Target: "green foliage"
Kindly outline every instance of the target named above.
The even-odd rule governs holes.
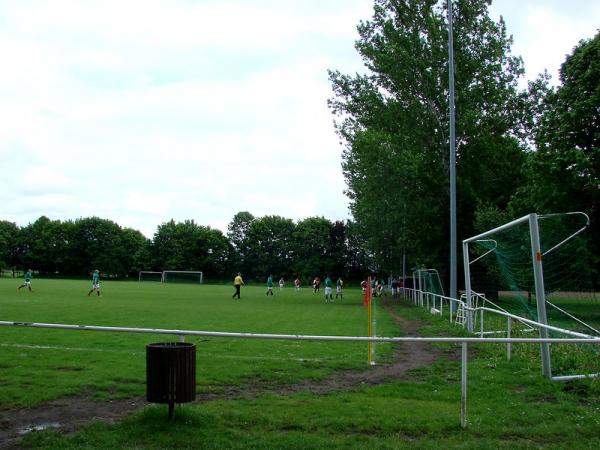
[[[15,223],[2,220],[0,223],[0,267],[12,267],[17,265],[18,246],[19,234],[20,230]]]
[[[232,273],[242,272],[247,280],[263,280],[270,273],[290,280],[298,276],[306,282],[316,276],[323,276],[327,273],[345,277],[363,277],[369,267],[370,257],[365,244],[354,225],[339,221],[334,223],[322,217],[308,218],[297,222],[278,216],[267,216],[256,218],[248,212],[238,212],[228,227],[227,237],[220,231],[189,220],[181,222],[170,221],[160,224],[151,241],[135,229],[121,227],[112,221],[94,217],[69,221],[51,220],[43,216],[33,223],[21,228],[10,222],[0,221],[0,268],[17,267],[31,268],[43,275],[47,274],[88,276],[90,270],[98,268],[104,276],[117,277],[136,276],[140,270],[203,270],[205,280],[230,280]]]
[[[249,261],[251,268],[250,276],[257,279],[265,279],[271,272],[275,277],[288,276],[293,258],[290,251],[291,247],[292,235],[296,226],[293,221],[279,216],[265,216],[251,222],[247,232],[247,237],[249,257]]]
[[[415,0],[400,1],[376,0],[372,19],[357,26],[360,36],[356,46],[369,72],[364,75],[348,76],[335,71],[329,72],[335,97],[328,104],[338,117],[337,130],[347,145],[343,153],[343,164],[353,216],[365,236],[378,264],[386,271],[398,270],[402,254],[407,251],[411,265],[446,267],[448,216],[448,106],[446,96],[448,88],[446,2]],[[472,232],[474,211],[478,204],[490,203],[504,208],[521,180],[523,125],[526,98],[517,92],[517,81],[523,72],[521,60],[510,55],[511,40],[502,21],[495,23],[488,15],[488,0],[454,2],[455,36],[457,135],[459,234],[468,235]]]
[[[177,223],[172,220],[159,226],[152,243],[153,266],[158,270],[202,270],[206,278],[223,279],[228,273],[229,258],[231,253],[231,245],[221,231],[196,224],[192,219]]]
[[[236,267],[240,271],[244,273],[250,273],[251,263],[250,261],[249,244],[247,236],[248,231],[251,224],[256,218],[250,213],[246,211],[236,213],[236,214],[228,226],[227,236],[235,251],[233,252],[231,261],[232,267]]]
[[[535,105],[532,129],[536,150],[530,154],[526,167],[526,182],[511,201],[511,209],[518,214],[533,210],[540,213],[572,211],[583,211],[589,215],[592,223],[588,241],[580,246],[583,252],[590,248],[586,262],[588,266],[597,268],[600,261],[600,189],[600,113],[600,32],[593,39],[581,41],[561,66],[560,77],[561,85],[556,89],[549,88],[547,76],[539,79],[530,86],[530,95]],[[598,286],[600,274],[596,269],[595,278]]]

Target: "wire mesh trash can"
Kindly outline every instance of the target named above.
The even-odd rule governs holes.
[[[169,418],[173,419],[174,407],[175,403],[184,403],[194,401],[196,397],[196,348],[195,344],[180,342],[154,343],[146,345],[147,401],[154,403],[169,404]]]

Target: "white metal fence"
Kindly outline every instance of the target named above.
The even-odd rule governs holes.
[[[596,341],[599,337],[573,331],[541,323],[512,314],[502,309],[494,309],[483,306],[468,307],[466,301],[460,300],[437,294],[416,289],[404,288],[402,292],[404,297],[418,306],[425,307],[429,311],[435,314],[443,314],[445,303],[448,313],[450,322],[459,322],[464,328],[469,316],[472,323],[479,317],[480,327],[478,334],[480,339],[492,342],[491,338],[484,338],[485,335],[496,334],[505,334],[510,340],[514,322],[518,322],[528,327],[525,331],[544,330],[546,333],[550,331],[570,337]],[[484,331],[484,312],[506,317],[506,330]],[[600,376],[598,373],[560,376],[552,376],[551,371],[549,378],[556,381],[563,381]],[[472,291],[471,305],[478,305],[477,300],[481,295]],[[511,359],[511,342],[507,342],[507,359]],[[542,336],[536,341],[542,345],[551,342],[544,340],[546,336]],[[451,307],[452,302],[456,304],[456,308]],[[558,341],[567,343],[562,338]]]

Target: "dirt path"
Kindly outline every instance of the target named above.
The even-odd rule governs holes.
[[[410,374],[411,370],[429,365],[446,353],[426,343],[416,342],[407,342],[395,346],[391,364],[383,364],[360,370],[349,370],[337,371],[327,378],[317,381],[307,380],[295,385],[285,386],[276,386],[261,383],[244,386],[218,386],[220,392],[199,394],[196,402],[224,399],[251,398],[270,393],[286,395],[302,392],[317,394],[323,394],[335,391],[347,390],[363,385],[375,385],[394,380],[405,379],[413,379]],[[67,397],[46,403],[35,408],[14,410],[0,412],[0,449],[8,449],[19,448],[19,442],[22,436],[32,431],[53,428],[65,433],[72,433],[92,421],[117,422],[128,414],[144,407],[148,404],[143,397],[105,402],[92,401],[90,393],[85,393],[79,396]],[[384,298],[383,305],[401,331],[407,336],[416,336],[422,323],[405,319],[395,312],[388,299]]]

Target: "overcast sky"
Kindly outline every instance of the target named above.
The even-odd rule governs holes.
[[[348,205],[341,168],[341,149],[326,102],[332,92],[326,75],[329,68],[351,73],[362,70],[361,61],[354,49],[357,22],[371,17],[372,0],[51,0],[0,0],[0,52],[3,56],[0,74],[0,166],[2,171],[0,219],[25,225],[43,215],[62,220],[96,215],[139,230],[151,238],[160,222],[189,219],[225,231],[234,214],[245,209],[257,216],[276,214],[296,220],[317,215],[333,220],[348,218]],[[592,38],[600,24],[600,2],[593,0],[496,0],[492,8],[493,18],[503,14],[514,40],[513,53],[523,56],[529,79],[546,68],[556,81],[558,67],[581,38]]]

